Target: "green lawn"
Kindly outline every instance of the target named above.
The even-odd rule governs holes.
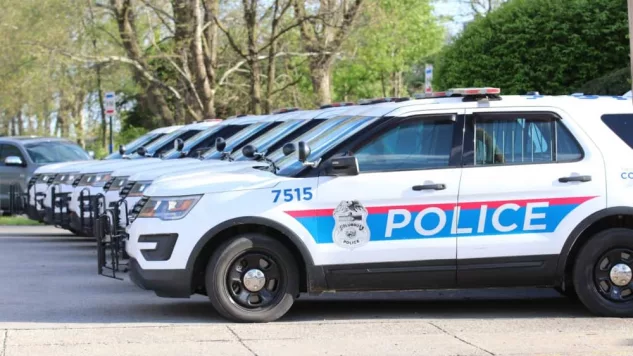
[[[22,216],[0,216],[0,226],[21,225],[21,226],[32,225],[42,225],[41,223],[27,218]]]

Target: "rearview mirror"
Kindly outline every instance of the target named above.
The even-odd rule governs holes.
[[[304,164],[307,160],[311,152],[311,150],[309,146],[306,142],[302,141],[300,141],[297,148],[298,152],[298,160]]]
[[[5,165],[8,166],[24,166],[24,163],[20,157],[16,156],[8,156],[4,161]]]
[[[244,146],[242,149],[242,154],[246,157],[250,159],[251,159],[255,158],[259,156],[257,150],[254,146],[249,144],[249,145]]]
[[[359,174],[359,167],[357,159],[355,156],[345,156],[343,157],[335,157],[330,160],[325,169],[325,174],[329,176],[351,176]]]
[[[226,147],[226,142],[222,137],[218,137],[215,142],[215,147],[218,152],[224,152],[224,150]]]
[[[121,144],[120,143],[118,151],[120,155],[123,155],[125,152],[125,146]]]
[[[89,156],[92,158],[96,157],[95,156],[95,152],[93,151],[88,151]]]
[[[184,147],[184,141],[182,139],[178,138],[174,141],[174,149],[177,151],[182,151],[182,150]]]
[[[290,142],[286,144],[285,144],[282,149],[283,154],[286,156],[293,154],[296,150],[296,147],[294,143]]]

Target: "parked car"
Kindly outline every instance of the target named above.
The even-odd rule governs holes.
[[[17,137],[0,137],[0,180],[0,210],[5,214],[10,214],[10,192],[13,188],[20,193],[25,191],[29,181],[37,168],[44,165],[74,161],[93,161],[91,155],[74,142],[65,139],[28,136],[30,137]]]

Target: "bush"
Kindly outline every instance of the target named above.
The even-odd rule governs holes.
[[[538,91],[543,94],[570,94],[593,79],[628,66],[629,60],[627,5],[626,0],[511,0],[485,17],[474,20],[453,43],[444,50],[439,59],[434,84],[439,89],[467,86],[489,86],[500,87],[505,94],[523,94],[529,91]]]

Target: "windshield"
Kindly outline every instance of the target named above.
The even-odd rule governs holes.
[[[285,122],[271,130],[249,143],[249,144],[254,146],[258,151],[265,150],[278,140],[286,136],[306,123],[310,121],[309,119],[303,119],[299,120],[292,120]],[[236,160],[245,160],[250,159],[243,156],[242,149],[232,154],[232,157]]]
[[[353,117],[351,118],[344,118],[332,127],[328,129],[328,132],[323,135],[319,135],[310,139],[306,140],[300,137],[294,142],[304,141],[308,143],[312,151],[308,158],[308,161],[313,161],[320,157],[334,147],[352,135],[358,132],[377,120],[377,117]],[[281,153],[282,157],[276,160],[274,158],[277,167],[279,168],[278,175],[287,176],[293,176],[304,168],[303,164],[299,162],[296,153],[286,156]],[[335,120],[334,118],[327,121]]]
[[[136,139],[131,142],[124,145],[125,150],[125,154],[132,154],[136,152],[136,150],[142,146],[149,144],[161,137],[164,136],[164,133],[149,133]],[[117,159],[123,156],[117,151],[105,157],[105,159]]]
[[[236,149],[239,149],[241,144],[247,140],[252,139],[269,130],[280,124],[280,122],[265,122],[261,123],[254,123],[243,129],[227,140],[226,141],[226,145],[225,152],[231,152]],[[214,147],[202,155],[202,159],[219,159],[222,157],[222,153],[217,151]]]
[[[92,159],[88,153],[83,150],[80,146],[74,144],[61,142],[40,142],[36,143],[28,144],[25,147],[32,161],[37,164],[43,164],[81,160],[88,160]]]
[[[180,129],[168,134],[163,136],[149,145],[145,147],[147,153],[153,156],[156,156],[164,151],[169,150],[172,146],[174,141],[179,138],[186,140],[193,136],[201,131],[200,129]],[[143,158],[137,152],[130,158]]]

